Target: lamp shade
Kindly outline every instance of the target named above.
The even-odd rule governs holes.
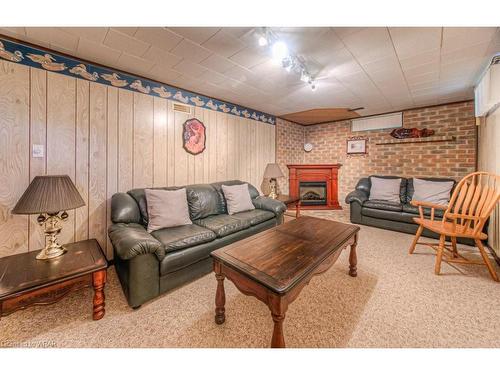
[[[268,163],[264,172],[264,178],[269,178],[267,179],[274,178],[284,177],[284,176],[278,164],[274,163]]]
[[[85,203],[69,176],[65,175],[49,175],[45,176],[36,176],[21,197],[12,211],[15,214],[29,214],[56,213],[80,207],[85,205]]]

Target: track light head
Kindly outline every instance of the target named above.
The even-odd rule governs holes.
[[[259,46],[261,46],[262,47],[267,45],[268,43],[268,42],[267,38],[263,35],[261,36],[260,36],[258,40]]]

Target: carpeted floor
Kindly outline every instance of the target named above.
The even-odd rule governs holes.
[[[286,345],[290,347],[500,347],[500,284],[493,282],[484,267],[478,266],[453,267],[443,263],[441,277],[433,274],[434,257],[429,248],[419,247],[414,255],[410,256],[406,252],[414,236],[362,226],[358,248],[358,278],[352,278],[347,275],[348,251],[344,252],[331,270],[314,278],[288,310],[284,325]],[[128,308],[115,272],[111,267],[106,291],[106,315],[102,320],[94,322],[91,318],[92,291],[88,290],[78,292],[53,305],[33,308],[18,312],[0,320],[0,346],[47,347],[265,347],[269,346],[272,330],[272,320],[268,308],[254,298],[242,295],[230,282],[226,282],[226,323],[218,327],[214,322],[214,299],[216,283],[212,273],[202,278],[144,305],[137,311]],[[347,212],[323,212],[306,213],[330,219],[345,220]]]

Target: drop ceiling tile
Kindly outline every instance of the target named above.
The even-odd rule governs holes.
[[[441,64],[445,65],[465,60],[471,60],[481,58],[485,55],[488,48],[490,42],[485,42],[479,44],[473,45],[463,48],[455,50],[450,52],[442,53],[441,58]]]
[[[206,48],[224,57],[228,57],[233,55],[244,48],[245,48],[245,44],[240,40],[233,36],[227,33],[223,30],[220,30],[208,40],[201,45]]]
[[[78,37],[63,30],[58,28],[50,27],[27,27],[26,30],[26,35],[31,38],[37,40],[39,39],[49,43],[55,48],[60,47],[68,51],[75,51],[77,47],[78,41]]]
[[[497,28],[489,27],[470,27],[466,28],[462,27],[454,27],[450,28],[446,27],[443,32],[442,54],[456,50],[462,49],[469,46],[490,41],[494,36]]]
[[[205,81],[212,84],[217,85],[223,82],[227,77],[221,74],[214,71],[206,70],[205,72],[201,74],[198,78],[203,81]]]
[[[434,63],[439,64],[440,60],[440,49],[436,49],[406,58],[401,58],[400,61],[403,71],[410,69],[417,66]]]
[[[217,27],[170,27],[169,29],[174,32],[198,44],[202,44],[209,39],[216,33],[221,29]]]
[[[254,29],[253,27],[223,27],[224,31],[230,35],[231,35],[237,38],[242,38],[246,35],[251,33]]]
[[[247,69],[245,69],[239,66],[234,66],[234,67],[225,72],[224,74],[229,77],[236,80],[243,82],[245,82],[249,80],[253,80],[257,79],[254,73]]]
[[[144,76],[148,74],[148,73],[154,65],[154,62],[147,60],[131,55],[125,54],[127,53],[122,53],[119,58],[115,66],[123,71]]]
[[[200,62],[200,64],[212,70],[220,73],[224,73],[228,70],[236,66],[234,63],[227,59],[216,54],[212,54],[212,55]]]
[[[345,48],[333,50],[322,48],[317,48],[319,52],[311,55],[308,54],[307,57],[311,56],[323,66],[323,69],[317,74],[321,76],[326,73],[328,75],[340,76],[354,74],[362,71],[362,68],[349,51]]]
[[[173,48],[170,52],[194,63],[198,63],[203,60],[210,56],[211,52],[208,50],[184,38],[177,46]]]
[[[138,56],[142,56],[146,52],[150,45],[137,39],[133,38],[126,34],[124,34],[113,29],[110,29],[105,38],[103,44],[109,47],[114,49],[123,51],[132,55]]]
[[[351,52],[361,65],[385,58],[394,55],[394,49],[386,27],[376,27],[374,28],[369,28],[341,37],[348,50]]]
[[[165,28],[161,27],[142,27],[135,33],[134,37],[144,42],[152,45],[162,50],[169,51],[173,48],[184,38]]]
[[[152,68],[148,74],[148,77],[152,77],[151,78],[160,82],[169,84],[172,81],[179,78],[181,75],[180,73],[172,70],[168,67],[167,67],[157,64]]]
[[[440,65],[436,62],[431,62],[433,63],[424,64],[412,67],[412,68],[404,70],[405,77],[408,79],[428,74],[435,74],[439,75]]]
[[[182,59],[181,57],[174,55],[164,50],[154,46],[151,46],[142,57],[143,58],[156,63],[164,66],[171,67],[179,63]]]
[[[234,62],[239,65],[249,69],[265,61],[271,59],[267,48],[258,46],[249,46],[235,54],[230,57],[230,60]]]
[[[180,72],[182,75],[187,76],[194,78],[196,78],[200,76],[207,71],[207,69],[198,64],[192,63],[186,60],[183,60],[177,64],[173,67],[173,70]]]
[[[10,36],[16,38],[16,37],[19,38],[25,36],[26,36],[26,31],[25,27],[1,27],[0,29],[0,33],[6,35],[6,36]]]
[[[76,36],[82,38],[98,43],[102,43],[109,29],[110,28],[104,27],[64,27],[63,30]]]
[[[358,32],[361,31],[367,28],[359,27],[335,27],[333,28],[332,28],[338,37],[342,38],[347,36]]]
[[[442,28],[438,27],[390,27],[389,31],[397,54],[400,59],[408,58],[423,53],[440,48],[441,40],[441,34]]]
[[[112,29],[124,34],[131,36],[135,36],[134,35],[137,31],[140,28],[136,27],[113,27]]]
[[[76,53],[79,57],[97,62],[98,63],[109,66],[113,66],[116,62],[120,56],[121,52],[108,47],[102,44],[96,43],[86,39],[81,38],[78,44],[77,52]]]

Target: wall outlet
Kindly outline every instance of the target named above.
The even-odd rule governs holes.
[[[32,146],[32,157],[35,158],[43,158],[44,156],[44,145],[34,144]]]

